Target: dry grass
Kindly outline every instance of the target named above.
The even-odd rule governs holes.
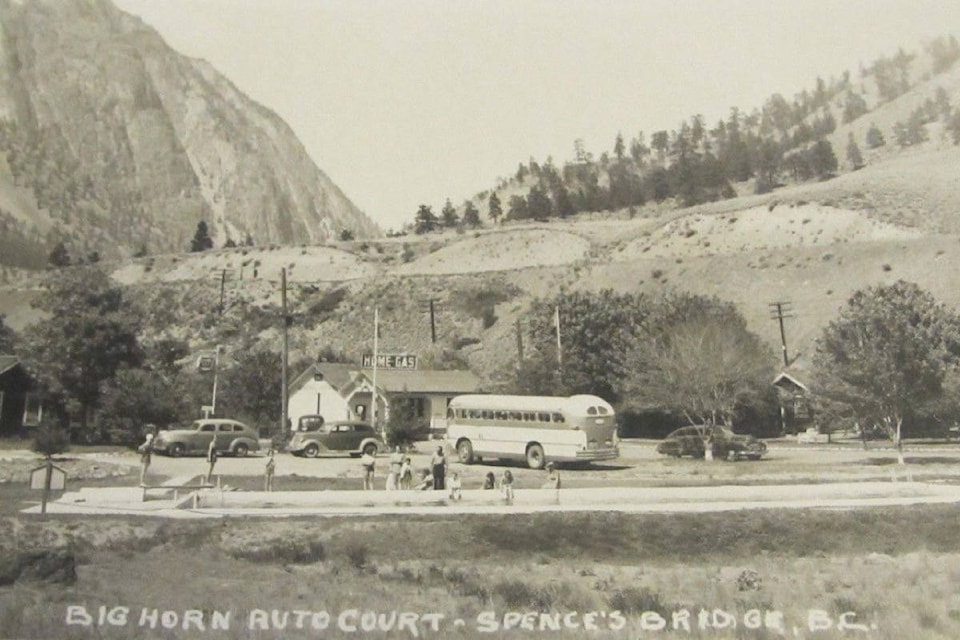
[[[239,628],[253,609],[341,612],[351,608],[445,614],[448,634],[456,617],[467,622],[457,637],[481,637],[476,620],[483,611],[501,620],[509,611],[542,613],[547,619],[572,612],[623,612],[626,627],[618,633],[597,633],[595,637],[640,637],[642,612],[656,611],[667,619],[687,608],[696,622],[699,608],[720,609],[741,618],[738,637],[777,637],[776,633],[750,632],[741,626],[749,609],[780,610],[788,627],[806,628],[809,609],[823,610],[833,620],[846,611],[855,611],[861,621],[878,626],[871,638],[948,638],[960,635],[960,603],[953,586],[960,577],[960,540],[955,535],[954,507],[910,507],[851,513],[793,512],[651,516],[612,514],[559,514],[453,517],[383,517],[358,520],[229,520],[221,522],[162,523],[113,518],[84,522],[69,540],[78,557],[78,581],[70,587],[31,582],[0,588],[0,626],[5,637],[165,637],[186,637],[156,630],[152,636],[135,627],[95,630],[63,625],[67,604],[124,605],[138,613],[142,607],[176,610],[233,611],[234,629],[213,637],[317,637],[311,629],[252,634]],[[8,519],[3,539],[29,540],[42,523],[21,521],[12,537]],[[127,537],[92,544],[95,529],[127,532]],[[64,528],[80,524],[72,518],[53,518],[50,526]],[[695,631],[693,637],[732,637],[717,630]],[[850,637],[835,631],[815,635],[819,638]],[[661,637],[692,637],[686,633],[663,633]],[[324,637],[347,637],[334,629]]]

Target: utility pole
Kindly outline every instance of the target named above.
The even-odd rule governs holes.
[[[435,311],[435,303],[438,302],[436,298],[431,298],[424,301],[422,309],[429,312],[430,316],[431,338],[432,344],[436,344]]]
[[[785,333],[784,322],[784,318],[791,318],[795,317],[792,313],[792,302],[784,301],[778,301],[769,304],[771,316],[771,319],[778,320],[781,339],[781,344],[784,367],[789,367],[789,362]]]
[[[219,315],[222,316],[224,309],[224,302],[225,284],[227,271],[224,268],[221,272],[220,285],[220,295],[218,311]]]
[[[282,364],[281,379],[282,411],[281,422],[281,436],[285,439],[287,435],[288,411],[288,392],[287,379],[288,357],[288,327],[290,320],[288,313],[287,300],[286,268],[281,268],[281,291],[282,313]]]
[[[371,412],[371,424],[375,430],[378,430],[377,421],[377,371],[379,328],[379,309],[375,305],[374,324],[372,369]]]
[[[558,368],[562,368],[562,352],[561,333],[559,309],[559,304],[555,308],[555,319],[554,317],[556,334]]]

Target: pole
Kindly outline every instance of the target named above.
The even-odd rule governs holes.
[[[46,459],[46,465],[45,478],[42,496],[41,511],[41,515],[45,515],[51,487],[52,477],[52,458],[48,455]]]
[[[523,343],[522,335],[521,322],[518,317],[515,322],[516,332],[516,338],[518,357],[518,367],[522,362],[524,358]]]
[[[216,416],[216,403],[218,379],[219,359],[219,354],[221,349],[221,345],[217,344],[215,351],[214,378],[213,383],[211,408],[212,414],[210,417]]]
[[[379,314],[378,307],[375,307],[374,326],[373,359],[371,402],[371,424],[376,431],[377,429],[377,370],[378,348],[379,320]]]
[[[561,331],[560,327],[559,304],[555,308],[555,327],[556,331],[557,353],[557,357],[558,367],[562,367],[562,354]]]
[[[226,273],[226,269],[223,269],[221,274],[220,289],[220,298],[218,310],[218,314],[222,316],[224,308],[224,296]]]
[[[287,304],[286,268],[281,268],[282,310],[282,355],[281,378],[281,400],[282,404],[281,427],[281,435],[284,439],[287,434],[288,412],[288,394],[287,379],[288,357],[288,330],[289,320]]]
[[[435,318],[434,299],[430,299],[429,302],[430,319],[431,325],[431,334],[432,344],[436,344]]]
[[[778,319],[781,341],[781,347],[784,367],[789,367],[789,362],[785,334],[784,319],[794,317],[790,312],[789,306],[790,302],[777,301],[769,304],[771,308],[771,319]]]

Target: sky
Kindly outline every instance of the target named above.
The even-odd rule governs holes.
[[[581,138],[594,156],[610,150],[619,131],[628,143],[637,133],[676,128],[693,114],[702,114],[711,127],[734,106],[749,112],[777,92],[788,98],[813,87],[818,76],[827,80],[903,48],[911,52],[938,35],[960,35],[960,1],[944,0],[361,0],[113,0],[122,9],[143,18],[179,53],[207,60],[251,98],[276,112],[289,124],[319,167],[385,231],[412,221],[420,203],[439,211],[448,197],[455,205],[514,173],[519,163],[551,157],[558,166],[573,158],[574,141]]]

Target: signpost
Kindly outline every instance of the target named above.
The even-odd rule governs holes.
[[[47,458],[46,463],[39,467],[34,468],[29,475],[29,485],[30,489],[42,489],[41,515],[45,515],[50,491],[62,491],[65,489],[66,477],[66,472],[62,469],[53,465],[52,459]]]

